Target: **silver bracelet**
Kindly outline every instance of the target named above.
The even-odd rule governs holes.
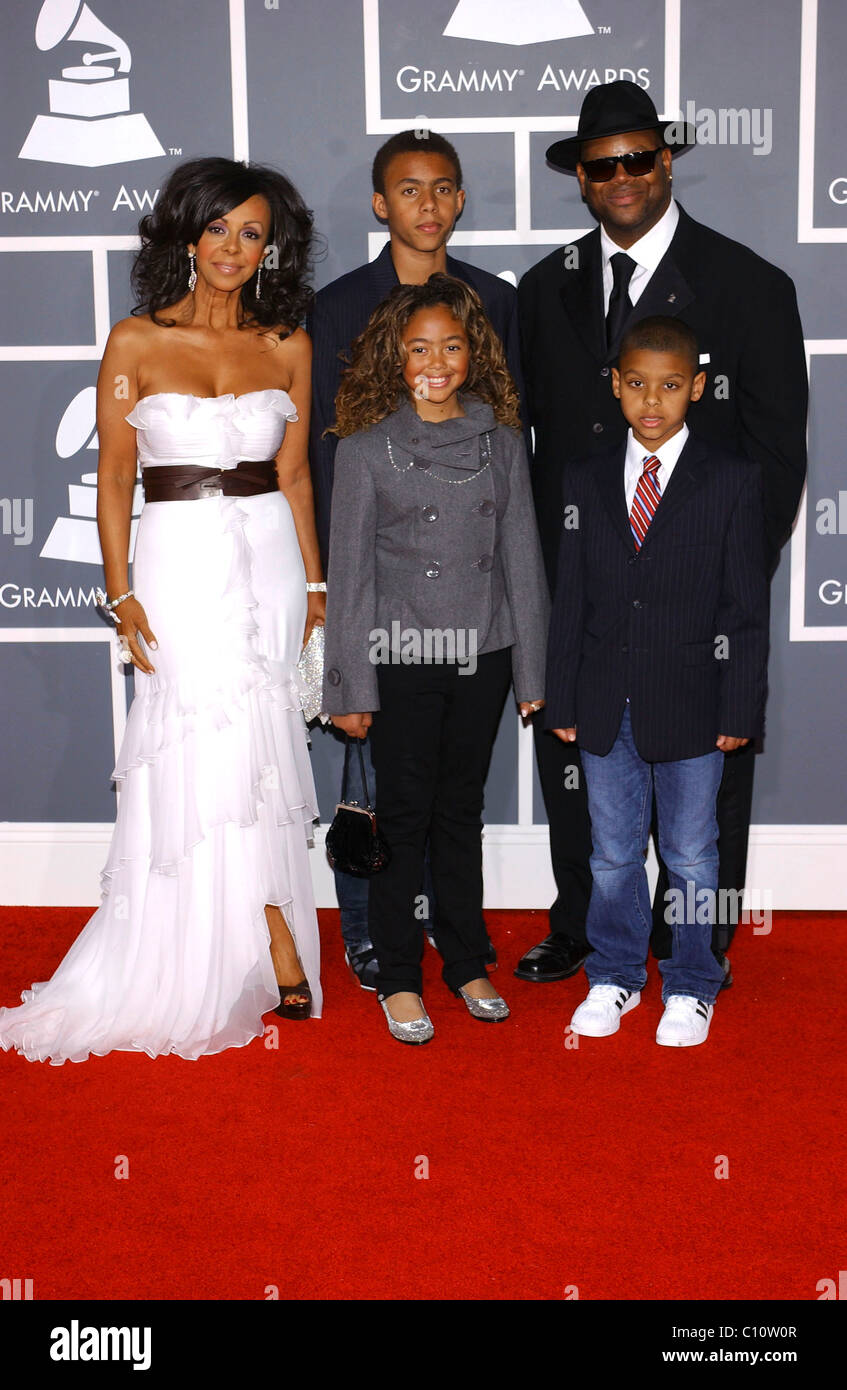
[[[325,582],[315,583],[306,582],[306,592],[320,592],[327,593],[327,587]]]
[[[105,592],[98,588],[95,591],[95,598],[98,606],[102,607],[112,620],[119,625],[121,621],[114,611],[125,599],[134,596],[134,590],[131,589],[117,598],[111,601],[108,600]]]

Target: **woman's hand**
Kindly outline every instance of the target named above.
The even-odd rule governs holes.
[[[140,638],[153,650],[157,650],[157,642],[149,626],[144,609],[137,599],[133,597],[126,599],[112,610],[118,619],[117,630],[118,635],[128,647],[132,657],[132,664],[148,674],[153,674],[155,669],[150,663],[141,644]]]
[[[331,723],[349,736],[364,739],[367,735],[368,730],[372,724],[373,717],[371,713],[357,713],[344,715],[331,715]]]
[[[543,707],[546,702],[542,699],[531,701],[525,701],[520,703],[520,711],[522,718],[527,719],[529,718]]]
[[[322,592],[308,592],[307,617],[303,641],[303,648],[308,642],[314,627],[325,625],[326,607],[326,594]]]
[[[563,729],[552,729],[553,734],[561,740],[567,742],[572,742],[576,741],[577,731],[576,726],[570,726]]]

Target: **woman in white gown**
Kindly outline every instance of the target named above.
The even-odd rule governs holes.
[[[102,880],[102,902],[49,981],[34,984],[17,1008],[0,1010],[0,1046],[55,1064],[122,1050],[196,1058],[262,1036],[266,1011],[297,1019],[320,1014],[319,945],[307,846],[316,807],[296,665],[304,642],[325,609],[307,455],[311,350],[300,324],[310,301],[306,282],[312,238],[312,217],[289,182],[271,169],[206,158],[177,168],[141,227],[142,247],[132,273],[140,307],[111,331],[98,378],[98,512],[107,597],[120,643],[135,665],[136,691],[114,774],[120,791],[116,826]],[[127,559],[132,495],[139,460],[146,488],[130,585]]]

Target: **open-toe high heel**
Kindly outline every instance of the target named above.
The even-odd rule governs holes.
[[[296,1020],[308,1019],[311,1015],[312,1005],[312,996],[308,982],[304,979],[297,984],[289,986],[280,985],[280,1003],[274,1010],[280,1017]],[[306,996],[305,1002],[299,999],[298,996]]]

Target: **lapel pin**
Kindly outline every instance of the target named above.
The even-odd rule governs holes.
[[[675,293],[671,293],[668,297],[668,301],[667,302],[671,303],[675,302],[676,297]]]

